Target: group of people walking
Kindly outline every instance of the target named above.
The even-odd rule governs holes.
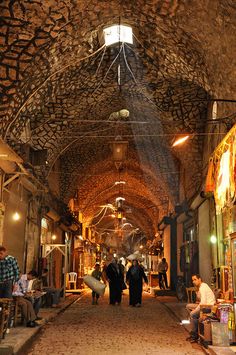
[[[113,258],[113,259],[108,265],[104,265],[102,272],[98,263],[95,264],[95,268],[91,275],[100,281],[102,279],[104,283],[108,282],[109,286],[109,301],[110,305],[120,305],[122,298],[123,290],[127,288],[126,283],[129,287],[129,302],[130,306],[136,307],[140,307],[142,303],[142,296],[143,282],[148,283],[147,277],[145,274],[144,269],[137,259],[132,260],[132,264],[128,270],[125,279],[125,267],[120,261],[119,263],[117,258]],[[97,304],[99,296],[95,291],[92,291],[92,304]]]

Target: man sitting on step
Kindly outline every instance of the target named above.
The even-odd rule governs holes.
[[[216,300],[215,301],[215,296],[213,292],[209,286],[206,283],[202,282],[202,280],[199,274],[196,274],[192,275],[192,281],[194,285],[198,290],[198,295],[200,299],[200,301],[196,306],[195,308],[191,308],[189,304],[185,307],[190,311],[190,321],[191,327],[190,336],[185,340],[188,340],[193,343],[198,341],[198,323],[200,316],[200,309],[201,305],[206,305],[206,307],[205,311],[210,313],[211,311],[211,306],[215,304]]]

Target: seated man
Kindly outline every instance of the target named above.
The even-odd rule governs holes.
[[[42,277],[41,277],[43,289],[48,294],[51,296],[52,302],[52,307],[57,307],[59,306],[61,291],[62,289],[57,288],[53,287],[50,287],[48,284],[48,269],[46,268],[44,268],[42,273]]]
[[[197,342],[198,338],[198,323],[200,315],[200,307],[201,305],[205,305],[209,306],[209,310],[208,308],[207,311],[211,312],[211,310],[210,306],[214,305],[216,301],[215,296],[213,292],[209,286],[206,283],[202,282],[201,276],[197,274],[193,274],[195,275],[192,275],[192,281],[194,285],[198,290],[198,295],[200,299],[200,302],[194,306],[193,304],[185,306],[190,312],[190,321],[191,327],[190,336],[186,339],[191,341],[192,342]]]
[[[35,270],[31,270],[29,273],[27,273],[28,282],[27,287],[27,292],[25,296],[28,299],[32,302],[35,312],[36,316],[36,320],[41,320],[42,318],[38,316],[39,310],[41,306],[42,302],[42,297],[45,293],[42,289],[42,283],[40,279],[38,278],[38,274]]]
[[[27,274],[23,275],[20,275],[20,279],[14,284],[13,294],[13,298],[17,300],[19,306],[21,307],[24,318],[26,321],[26,326],[29,327],[34,327],[38,324],[35,321],[37,318],[31,301],[25,297],[27,294],[27,283],[28,279],[27,278]],[[29,278],[31,277],[29,274]]]

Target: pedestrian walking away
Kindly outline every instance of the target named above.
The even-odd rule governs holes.
[[[13,256],[7,254],[7,251],[5,247],[1,245],[0,248],[0,298],[12,298],[13,286],[13,284],[17,281],[18,281],[20,273],[17,261]]]
[[[142,296],[143,280],[147,285],[148,281],[147,277],[145,274],[143,267],[139,265],[138,261],[133,259],[132,264],[132,265],[129,269],[126,276],[126,281],[129,286],[129,304],[133,306],[134,307],[140,307],[142,303]]]

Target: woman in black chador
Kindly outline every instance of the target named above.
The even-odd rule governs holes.
[[[148,280],[144,272],[144,271],[143,267],[139,265],[137,260],[133,260],[132,265],[129,269],[126,276],[126,281],[129,286],[129,304],[135,307],[140,307],[142,302],[142,295],[143,279],[145,283],[148,283]]]

